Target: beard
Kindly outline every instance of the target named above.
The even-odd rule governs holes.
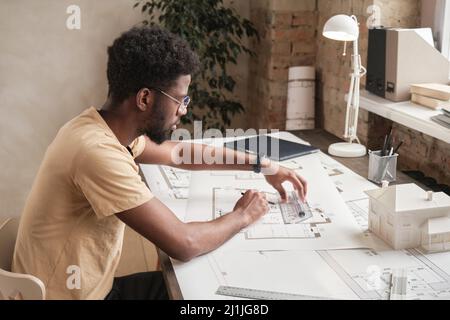
[[[167,124],[166,116],[164,113],[164,108],[159,102],[160,99],[155,99],[155,103],[151,117],[147,123],[146,122],[146,127],[141,130],[141,134],[145,134],[148,138],[154,142],[159,145],[170,139],[171,129],[166,128],[166,122]]]

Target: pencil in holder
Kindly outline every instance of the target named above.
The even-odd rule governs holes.
[[[383,181],[394,182],[396,179],[397,163],[398,153],[390,156],[381,156],[381,151],[369,151],[369,166],[368,179],[376,183],[381,184]]]

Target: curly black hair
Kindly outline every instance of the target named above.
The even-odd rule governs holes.
[[[107,75],[109,87],[109,95],[115,103],[119,103],[137,92],[141,89],[146,87],[167,88],[181,75],[191,75],[196,72],[199,66],[199,58],[190,48],[186,41],[164,29],[156,26],[149,27],[145,26],[142,27],[135,27],[124,33],[113,42],[112,46],[108,47],[108,54]]]

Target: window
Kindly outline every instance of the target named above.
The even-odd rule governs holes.
[[[436,0],[435,17],[436,35],[437,37],[438,47],[445,56],[450,59],[450,0]]]

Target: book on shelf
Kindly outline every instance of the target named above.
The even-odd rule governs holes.
[[[420,95],[415,93],[413,93],[411,99],[412,102],[421,105],[435,110],[439,110],[445,108],[446,108],[450,109],[450,100],[445,101]]]
[[[450,99],[450,86],[448,85],[431,83],[427,83],[425,84],[415,84],[411,85],[410,89],[412,94],[415,94],[448,102]]]

